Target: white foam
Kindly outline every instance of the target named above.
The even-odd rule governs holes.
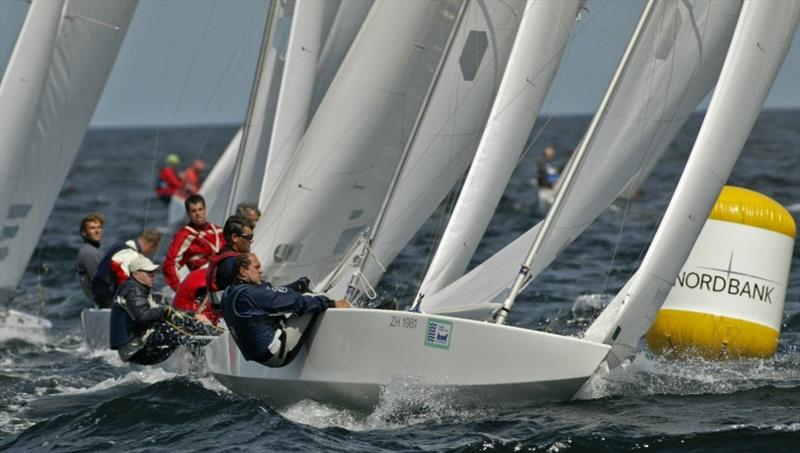
[[[56,390],[61,394],[67,395],[91,393],[100,391],[119,386],[137,383],[152,384],[174,378],[177,374],[169,372],[157,367],[131,371],[124,376],[106,379],[89,387],[56,386]]]
[[[786,209],[790,212],[800,212],[800,203],[796,203],[786,206]]]
[[[475,418],[478,414],[478,410],[465,410],[457,405],[447,393],[406,380],[398,381],[382,387],[379,405],[369,414],[331,407],[314,401],[304,400],[280,411],[281,415],[295,422],[318,428],[338,427],[353,431],[389,430],[406,429],[410,426],[429,423],[440,423],[444,420],[453,419]]]
[[[583,387],[575,399],[593,399],[619,395],[629,396],[663,394],[689,395],[708,394],[726,394],[768,385],[797,385],[800,381],[800,356],[793,352],[780,354],[773,359],[765,360],[743,360],[711,361],[700,359],[669,360],[662,357],[655,357],[643,351],[636,354],[632,361],[609,372],[605,369],[598,371]]]

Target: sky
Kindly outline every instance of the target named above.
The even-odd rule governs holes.
[[[244,120],[268,4],[262,0],[140,0],[134,17],[92,121],[92,127],[147,126],[170,126],[204,124],[238,124]],[[589,0],[581,21],[577,23],[556,80],[543,108],[543,114],[588,114],[593,112],[600,100],[644,5],[641,0]],[[796,33],[788,56],[766,101],[765,108],[800,108],[800,33]],[[0,0],[0,70],[4,70],[28,7],[24,0]]]

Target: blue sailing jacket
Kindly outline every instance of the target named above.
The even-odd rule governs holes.
[[[268,348],[279,326],[280,320],[292,315],[321,312],[332,306],[334,301],[324,296],[303,295],[288,286],[274,287],[269,283],[256,285],[237,280],[225,290],[222,299],[222,311],[228,329],[246,360],[265,361],[271,357]]]

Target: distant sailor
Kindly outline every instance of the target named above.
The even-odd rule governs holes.
[[[91,282],[103,257],[100,251],[100,246],[104,224],[104,217],[97,213],[92,213],[83,218],[80,225],[80,234],[84,243],[79,250],[76,262],[76,272],[83,291],[87,298],[93,302],[94,298],[91,287]]]
[[[132,261],[141,256],[153,257],[158,249],[161,241],[161,234],[153,229],[147,229],[135,240],[130,240],[114,244],[106,253],[97,267],[97,271],[92,280],[92,290],[95,302],[99,308],[110,308],[113,300],[113,296],[119,286],[128,279],[130,274],[129,266]]]
[[[173,194],[184,188],[185,182],[179,175],[177,167],[180,163],[180,157],[176,154],[169,154],[164,161],[165,165],[159,170],[159,178],[155,189],[157,197],[166,204],[168,204]]]
[[[225,244],[222,228],[207,221],[207,214],[205,201],[202,196],[196,194],[188,197],[184,203],[190,222],[177,231],[170,245],[165,259],[163,271],[167,285],[174,290],[177,290],[180,280],[179,273],[181,268],[186,266],[189,271],[195,270],[207,264],[210,257],[222,249]]]
[[[560,175],[558,170],[553,161],[555,155],[555,151],[553,147],[548,145],[544,150],[542,155],[537,165],[538,171],[537,183],[540,188],[553,188],[558,180]]]
[[[120,286],[115,296],[111,310],[110,327],[110,348],[117,351],[123,361],[146,365],[154,364],[164,361],[181,345],[190,342],[195,335],[206,335],[210,332],[205,326],[190,319],[177,320],[170,307],[157,302],[151,291],[156,279],[156,270],[160,267],[141,255],[130,263],[131,277]]]
[[[273,287],[269,282],[262,282],[260,261],[253,253],[238,255],[234,260],[235,281],[225,292],[222,299],[223,314],[227,327],[245,359],[272,366],[274,362],[280,365],[282,360],[291,354],[296,343],[287,338],[287,320],[293,317],[311,313],[318,313],[331,308],[351,308],[350,303],[344,300],[334,301],[322,295],[303,295],[308,289],[308,279],[304,278],[284,287]]]
[[[195,159],[192,164],[183,171],[183,179],[185,183],[184,189],[187,194],[193,194],[198,193],[201,187],[201,181],[202,173],[205,168],[205,162],[199,159]]]

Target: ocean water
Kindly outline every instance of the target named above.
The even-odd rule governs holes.
[[[574,401],[517,408],[463,409],[400,385],[385,387],[380,405],[370,412],[355,412],[308,401],[277,411],[256,400],[234,395],[197,367],[190,373],[172,373],[159,368],[128,367],[109,351],[91,351],[82,344],[79,313],[88,306],[73,275],[74,258],[81,243],[77,234],[80,218],[90,211],[101,211],[107,219],[103,245],[136,235],[144,226],[159,226],[166,221],[166,208],[152,197],[155,168],[167,153],[179,152],[186,161],[199,157],[213,163],[236,130],[230,127],[184,129],[90,130],[23,279],[14,307],[44,315],[54,323],[47,332],[28,331],[17,338],[0,335],[0,450],[17,451],[359,451],[621,451],[625,450],[688,451],[796,451],[800,436],[800,248],[795,243],[779,351],[773,359],[708,362],[701,360],[668,361],[641,350],[629,365],[592,379]],[[610,209],[523,293],[510,318],[510,324],[574,334],[587,326],[569,312],[577,297],[613,295],[637,267],[677,181],[703,117],[694,116],[634,202]],[[728,182],[760,191],[788,207],[800,221],[800,111],[763,112]],[[534,161],[545,144],[554,143],[563,161],[578,141],[590,118],[551,118],[521,163],[474,261],[479,262],[542,218],[530,180],[534,175]],[[448,199],[394,264],[379,287],[380,296],[407,303],[414,293],[453,199]]]

